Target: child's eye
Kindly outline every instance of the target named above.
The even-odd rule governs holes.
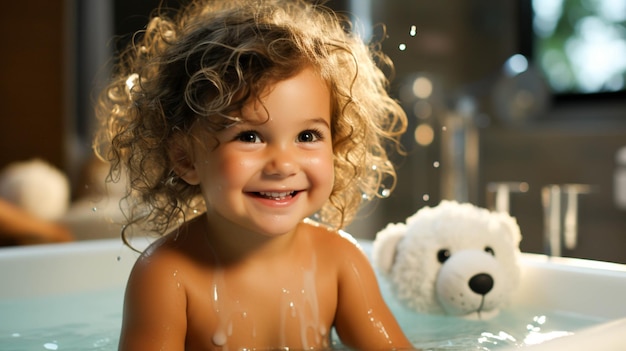
[[[261,139],[257,132],[253,131],[245,131],[240,133],[235,137],[236,142],[237,141],[247,143],[259,143],[263,141]]]
[[[309,142],[313,142],[318,141],[323,139],[323,136],[321,132],[316,130],[308,130],[301,132],[298,136],[298,137],[297,141],[306,143]]]

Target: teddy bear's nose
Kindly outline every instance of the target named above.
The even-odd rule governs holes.
[[[493,287],[494,281],[491,275],[485,273],[481,273],[473,276],[469,281],[469,286],[471,290],[478,294],[483,295],[487,294]]]

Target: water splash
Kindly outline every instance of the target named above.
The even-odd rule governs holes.
[[[391,190],[386,188],[382,188],[380,192],[380,196],[384,198],[388,198],[390,196],[391,192]]]
[[[43,347],[47,350],[58,350],[59,348],[58,344],[55,343],[57,342],[49,342],[51,343],[47,343],[43,344]]]
[[[417,26],[413,25],[412,25],[409,30],[409,34],[411,37],[415,37],[417,34]],[[406,51],[406,50],[408,47],[406,43],[401,43],[398,45],[398,49],[401,51]]]

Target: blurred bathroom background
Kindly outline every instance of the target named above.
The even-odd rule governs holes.
[[[492,208],[497,205],[517,218],[524,238],[521,245],[522,251],[545,253],[544,236],[550,216],[558,215],[562,231],[575,233],[576,242],[561,245],[561,255],[626,263],[626,43],[626,0],[329,0],[327,5],[358,20],[355,29],[363,36],[380,42],[395,64],[395,76],[390,90],[406,109],[411,124],[403,140],[406,156],[394,158],[399,166],[397,187],[389,197],[365,208],[348,230],[357,237],[371,238],[389,222],[400,222],[423,206],[435,206],[441,199],[454,199]],[[84,169],[92,160],[90,144],[94,126],[92,101],[107,75],[111,54],[146,24],[148,13],[162,0],[29,0],[5,2],[0,13],[0,32],[5,33],[0,65],[0,104],[3,110],[0,131],[0,169],[12,162],[39,157],[66,171],[72,182],[72,194],[75,199],[85,190]],[[164,3],[176,7],[177,0],[169,0]]]

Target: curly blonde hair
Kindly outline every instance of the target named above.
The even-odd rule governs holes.
[[[111,165],[109,181],[118,181],[123,174],[128,183],[125,209],[130,223],[146,222],[161,235],[172,225],[205,210],[198,185],[192,186],[176,177],[172,152],[176,145],[190,141],[190,128],[199,122],[210,134],[238,122],[231,115],[273,82],[291,77],[306,67],[314,67],[330,87],[332,104],[331,129],[334,156],[335,183],[330,198],[318,213],[319,221],[338,229],[350,223],[364,201],[385,196],[395,186],[396,174],[387,152],[391,144],[399,151],[399,138],[406,128],[406,115],[397,102],[387,94],[389,80],[383,71],[392,72],[392,64],[377,45],[366,45],[352,30],[350,22],[322,5],[300,0],[194,0],[170,17],[165,9],[157,9],[145,29],[135,35],[127,48],[119,55],[111,81],[99,98],[96,112],[103,125],[94,142],[96,153]]]

